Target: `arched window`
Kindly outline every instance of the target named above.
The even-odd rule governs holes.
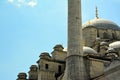
[[[40,71],[40,65],[38,66],[39,68]]]
[[[103,34],[103,39],[108,39],[108,35],[105,31]]]
[[[112,33],[112,38],[115,39],[116,39],[116,37],[114,33]]]
[[[47,64],[45,64],[45,69],[48,69],[49,67],[49,65]]]
[[[61,65],[59,65],[58,68],[58,72],[61,72]]]
[[[97,37],[101,37],[99,35],[99,30],[97,28]]]

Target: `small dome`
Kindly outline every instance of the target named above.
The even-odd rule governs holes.
[[[89,47],[83,47],[83,53],[86,54],[84,53],[89,54],[97,54],[97,52],[93,49]]]
[[[90,54],[88,53],[93,54],[97,54],[97,52],[93,49],[89,47],[85,47],[84,45],[83,49],[83,53],[87,53]],[[66,47],[66,51],[69,51],[67,49]]]
[[[49,53],[47,52],[43,52],[42,51],[41,56],[49,56]]]
[[[26,79],[27,75],[25,72],[22,72],[18,74],[18,78],[21,79]]]
[[[54,46],[56,47],[52,48],[57,51],[63,51],[64,47],[60,44],[58,44]]]
[[[31,71],[37,71],[37,65],[31,65],[30,70]]]
[[[119,47],[120,49],[120,41],[115,41],[117,42],[114,42],[110,44],[109,43],[109,47],[118,49]]]
[[[101,42],[100,45],[103,46],[105,45],[108,46],[108,43],[106,42]]]
[[[49,53],[47,52],[42,52],[40,55],[40,57],[44,56],[45,58],[45,56],[50,57]]]
[[[87,22],[84,24],[83,23],[83,28],[92,27],[106,29],[110,29],[119,30],[120,29],[118,25],[115,23],[111,21],[104,19],[94,19],[92,20],[91,20]]]
[[[113,48],[108,48],[107,52],[110,53],[116,53],[116,50]]]
[[[31,68],[37,68],[37,65],[31,65]]]
[[[54,48],[55,49],[56,48],[60,48],[64,49],[62,45],[61,44],[57,44]]]
[[[102,39],[100,37],[96,37],[96,41],[100,41]]]
[[[24,72],[20,72],[19,75],[26,75],[26,73]]]

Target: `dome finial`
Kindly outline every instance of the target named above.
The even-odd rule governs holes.
[[[96,5],[96,19],[99,19],[98,14],[98,9]]]

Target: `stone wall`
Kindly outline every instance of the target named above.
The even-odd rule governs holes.
[[[66,55],[67,57],[67,52],[63,51],[53,51],[52,54],[52,59],[56,60],[65,61]]]
[[[54,74],[56,74],[52,71],[39,71],[38,76],[38,80],[55,80]]]
[[[106,80],[120,80],[120,61],[113,61],[109,66],[105,68],[105,74]]]
[[[90,46],[90,48],[93,44],[93,43],[95,40],[97,36],[97,30],[94,28],[85,28],[87,29],[83,29],[83,41],[85,42],[85,46]]]
[[[120,40],[120,31],[109,29],[97,29],[93,27],[91,27],[87,28],[89,27],[83,29],[83,41],[85,46],[93,47],[94,43],[97,37],[98,38],[99,37],[101,39],[105,39],[116,40]]]
[[[55,74],[59,72],[63,73],[65,69],[65,63],[64,62],[60,62],[55,60],[50,59],[52,60],[42,59],[40,59],[39,64],[38,62],[39,67],[38,74],[38,80],[55,80]]]

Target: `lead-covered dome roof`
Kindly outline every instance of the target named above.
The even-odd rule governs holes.
[[[83,46],[83,54],[97,54],[97,52],[93,49],[91,47]],[[67,52],[67,47],[66,50]]]
[[[119,48],[120,50],[120,41],[115,41],[117,42],[114,42],[110,44],[109,45],[110,48]]]
[[[115,23],[111,21],[104,19],[92,19],[94,20],[87,21],[87,22],[83,24],[83,30],[85,28],[92,27],[96,28],[109,29],[120,30],[119,26]]]
[[[93,49],[89,47],[85,46],[83,48],[83,53],[86,54],[84,53],[89,54],[97,54],[97,52]]]

